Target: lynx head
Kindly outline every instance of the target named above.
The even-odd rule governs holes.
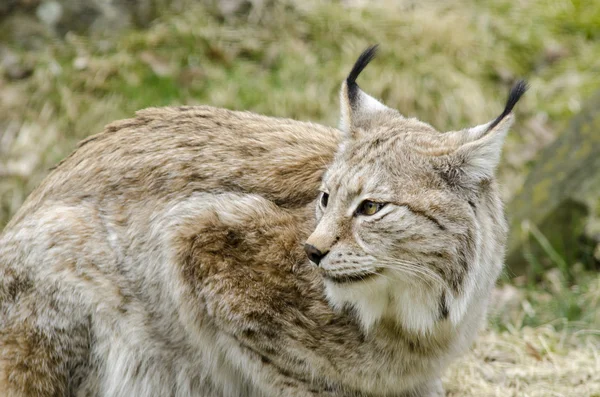
[[[502,266],[507,228],[494,178],[504,139],[513,120],[512,108],[527,88],[524,82],[520,82],[511,90],[504,112],[492,122],[464,130],[440,133],[426,123],[403,116],[362,91],[355,80],[375,55],[376,47],[370,47],[360,56],[341,88],[341,129],[345,135],[333,163],[324,175],[317,205],[317,226],[305,245],[309,258],[322,269],[328,301],[335,307],[349,306],[356,311],[366,331],[383,319],[393,320],[406,331],[422,334],[433,332],[441,324],[458,326],[474,306],[485,302]]]

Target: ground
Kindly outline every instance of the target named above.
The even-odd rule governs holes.
[[[428,122],[442,131],[488,122],[500,113],[509,88],[517,78],[526,78],[532,87],[516,109],[516,124],[508,139],[499,175],[506,201],[518,190],[537,154],[565,130],[569,120],[600,86],[600,1],[476,0],[438,2],[346,1],[336,3],[253,1],[249,12],[224,15],[218,10],[197,2],[182,0],[145,28],[93,35],[49,31],[41,24],[21,23],[18,15],[0,22],[0,229],[4,226],[28,194],[47,173],[50,167],[68,154],[82,138],[100,131],[107,122],[127,117],[143,107],[199,103],[335,125],[339,114],[337,100],[340,84],[359,53],[370,44],[380,43],[380,55],[359,78],[361,87],[390,106]],[[588,260],[567,263],[560,270],[550,267],[517,278],[508,268],[497,290],[489,324],[470,353],[454,364],[444,378],[449,396],[600,396],[600,278]]]
[[[533,328],[528,327],[510,332],[496,332],[489,329],[480,336],[471,352],[456,362],[445,375],[444,380],[448,397],[470,396],[501,397],[600,396],[600,360],[597,339],[584,331],[576,335],[564,331],[558,333],[552,325]],[[598,335],[598,329],[589,331]]]

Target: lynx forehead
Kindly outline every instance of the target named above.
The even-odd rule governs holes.
[[[512,121],[511,110],[527,86],[520,82],[512,90],[504,112],[492,122],[465,130],[440,133],[423,122],[405,117],[363,92],[355,80],[375,54],[375,46],[362,53],[342,87],[340,129],[200,105],[140,110],[134,118],[113,123],[102,132],[87,139],[42,182],[0,235],[0,394],[12,397],[92,396],[97,397],[146,396],[200,397],[363,396],[442,397],[441,374],[451,360],[468,348],[484,318],[489,296],[502,265],[506,226],[494,176],[504,138]]]

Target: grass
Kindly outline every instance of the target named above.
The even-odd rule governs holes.
[[[597,338],[587,333],[572,334],[565,331],[557,332],[551,325],[534,328],[527,327],[518,331],[498,333],[487,330],[481,334],[472,351],[457,361],[443,377],[448,397],[470,396],[487,397],[600,397],[600,360]]]
[[[183,12],[167,12],[144,30],[132,30],[113,37],[91,37],[69,34],[60,40],[47,33],[32,40],[17,38],[13,24],[0,25],[0,46],[14,55],[19,65],[33,69],[31,77],[16,82],[7,78],[0,61],[0,230],[50,168],[73,149],[77,142],[113,120],[131,116],[138,109],[153,106],[202,103],[336,125],[338,114],[338,87],[359,53],[370,44],[381,43],[380,55],[359,79],[363,89],[406,114],[427,121],[442,131],[488,122],[501,111],[509,86],[519,77],[528,79],[532,87],[517,109],[517,123],[508,141],[499,173],[506,199],[518,189],[535,154],[558,135],[587,98],[600,87],[600,2],[577,0],[529,0],[392,2],[381,0],[368,8],[321,2],[276,3],[247,15],[227,18],[200,4],[187,4]],[[564,271],[541,273],[536,281],[516,279],[499,287],[489,327],[482,335],[473,351],[450,369],[445,381],[450,396],[600,396],[599,329],[600,278],[560,259],[560,255],[553,257]]]
[[[524,285],[523,280],[516,279],[509,283],[503,284],[497,289],[495,299],[495,308],[490,314],[490,324],[491,328],[501,332],[518,330],[527,327],[537,327],[550,325],[558,331],[570,331],[575,332],[591,329],[597,329],[600,337],[600,312],[594,309],[600,306],[600,278],[592,273],[583,270],[582,266],[574,266],[579,269],[574,271],[576,275],[574,281],[567,281],[560,271],[556,269],[545,272],[541,282],[534,284],[530,283]]]
[[[488,327],[482,331],[473,348],[450,367],[443,377],[448,397],[470,396],[485,397],[600,397],[600,313],[597,309],[600,305],[600,279],[598,275],[583,271],[583,266],[576,266],[574,282],[568,282],[558,269],[545,273],[541,282],[534,285],[518,279],[498,287],[494,294]]]

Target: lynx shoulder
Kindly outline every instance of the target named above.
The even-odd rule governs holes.
[[[485,317],[487,301],[503,263],[506,227],[494,176],[504,138],[512,121],[511,109],[525,90],[524,82],[515,86],[501,115],[492,122],[465,130],[440,133],[425,123],[403,116],[362,91],[355,80],[375,54],[375,46],[362,53],[342,87],[340,130],[313,124],[203,106],[146,109],[85,140],[72,155],[61,162],[31,195],[0,236],[0,392],[8,396],[443,396],[440,378],[443,369],[469,346]]]

